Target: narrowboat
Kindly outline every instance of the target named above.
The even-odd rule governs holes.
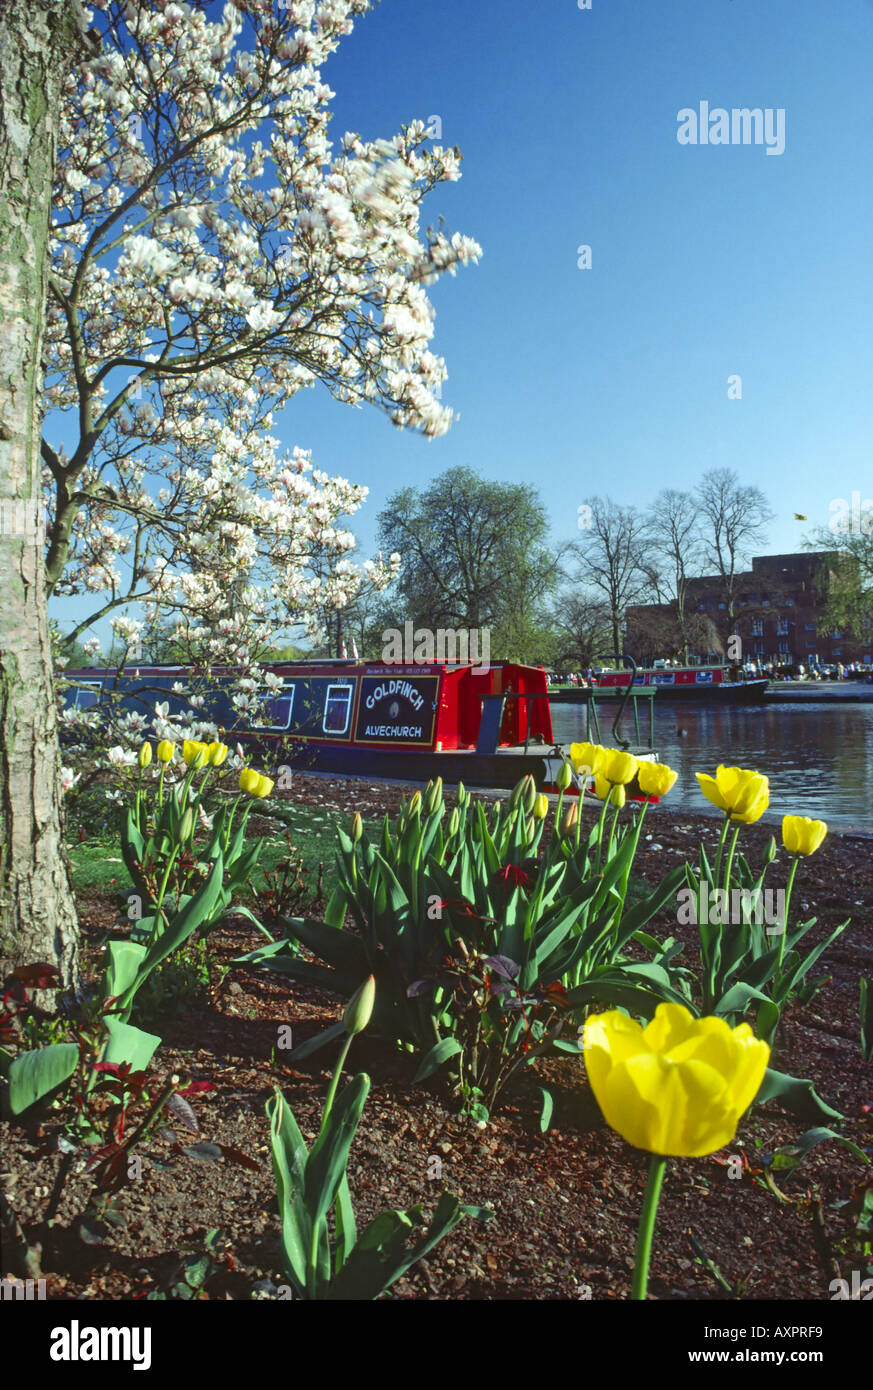
[[[633,686],[657,690],[659,702],[692,700],[724,703],[752,703],[763,699],[769,683],[767,678],[747,678],[741,667],[724,665],[719,666],[667,667],[639,668],[633,674]],[[605,690],[616,690],[628,685],[631,679],[630,671],[603,671],[598,678],[598,688]]]
[[[319,662],[284,662],[264,664],[283,683],[257,702],[257,709],[242,726],[230,698],[237,673],[229,668],[212,669],[200,715],[217,726],[228,742],[249,746],[273,776],[281,768],[358,777],[424,781],[439,775],[447,783],[510,789],[523,775],[532,774],[538,787],[550,791],[566,754],[554,741],[545,670],[509,662],[478,665],[435,661],[407,664],[327,661]],[[93,708],[114,690],[124,709],[137,709],[151,720],[157,703],[166,704],[171,715],[191,710],[187,698],[177,689],[198,676],[196,669],[178,666],[141,666],[124,670],[89,668],[66,672],[65,703],[78,708]],[[633,748],[636,756],[652,759],[652,749]]]

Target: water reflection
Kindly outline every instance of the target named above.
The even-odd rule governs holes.
[[[785,812],[820,818],[845,829],[873,831],[873,705],[824,705],[801,707],[795,704],[767,703],[760,706],[727,706],[659,703],[655,700],[654,741],[658,756],[679,772],[680,777],[670,796],[670,803],[695,811],[713,810],[700,793],[694,771],[713,771],[718,763],[754,768],[770,776],[771,812],[767,819],[780,819]],[[586,739],[585,706],[558,705],[551,707],[555,740],[563,744]],[[604,701],[600,707],[602,741],[611,745],[612,706]],[[625,737],[633,740],[633,717],[629,712],[624,721]],[[646,735],[649,717],[641,709],[641,728]]]

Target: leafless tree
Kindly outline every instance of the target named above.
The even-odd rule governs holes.
[[[757,486],[742,484],[736,471],[728,468],[718,468],[705,473],[694,494],[700,517],[700,537],[706,560],[713,564],[720,579],[727,633],[734,632],[740,596],[743,586],[741,574],[754,549],[759,548],[766,542],[766,525],[774,515],[763,492]]]
[[[655,552],[664,558],[666,571],[669,576],[669,602],[673,605],[680,636],[683,659],[687,661],[691,637],[687,609],[688,579],[700,573],[704,556],[704,547],[700,538],[701,510],[693,494],[673,489],[664,489],[657,496],[649,512],[650,529]]]
[[[584,517],[589,524],[583,531],[583,536],[573,547],[578,563],[577,581],[598,591],[608,606],[613,651],[622,652],[624,618],[629,605],[644,602],[653,592],[652,576],[649,571],[651,551],[646,518],[633,507],[620,506],[610,498],[593,497],[586,499]]]

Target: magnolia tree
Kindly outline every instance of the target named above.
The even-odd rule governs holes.
[[[438,397],[446,366],[429,350],[435,319],[425,288],[441,274],[478,257],[481,249],[467,237],[419,227],[420,202],[437,183],[459,178],[459,151],[429,146],[424,123],[415,120],[392,139],[369,142],[350,132],[335,146],[328,138],[330,91],[319,69],[371,0],[300,0],[282,7],[260,0],[231,4],[99,3],[90,15],[101,49],[69,79],[62,108],[46,337],[48,402],[63,418],[64,447],[43,440],[48,521],[47,583],[50,594],[94,595],[94,606],[70,638],[103,616],[116,614],[115,633],[134,644],[142,629],[175,614],[179,636],[200,659],[247,664],[290,621],[318,636],[326,609],[346,605],[361,584],[361,569],[347,558],[355,540],[340,521],[360,507],[366,489],[318,470],[305,449],[283,450],[271,430],[275,413],[301,389],[322,382],[339,401],[383,407],[395,424],[439,436],[453,419]],[[369,581],[385,584],[396,571],[396,562],[370,566]]]
[[[436,436],[448,429],[453,414],[439,399],[446,366],[429,348],[435,322],[426,286],[481,254],[472,239],[420,226],[420,203],[437,184],[459,178],[460,154],[429,144],[423,122],[414,121],[390,140],[327,139],[330,91],[319,69],[371,0],[305,0],[280,6],[257,0],[225,5],[99,1],[86,15],[91,43],[60,94],[50,271],[42,353],[50,424],[41,446],[46,502],[46,593],[93,597],[93,607],[71,637],[107,615],[125,644],[134,647],[144,628],[175,619],[179,636],[198,660],[232,662],[249,670],[277,627],[299,622],[314,633],[326,608],[346,605],[362,581],[343,520],[361,504],[366,490],[316,469],[306,449],[283,450],[272,432],[274,415],[301,389],[321,382],[340,402],[377,405],[398,425]],[[397,558],[370,567],[369,582],[382,585],[397,571]],[[54,733],[37,745],[46,767],[54,764]],[[16,794],[23,807],[29,793],[23,781]],[[44,958],[58,955],[46,935]]]

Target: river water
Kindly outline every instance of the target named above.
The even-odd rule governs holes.
[[[680,774],[669,796],[669,805],[695,812],[715,811],[700,792],[694,772],[714,773],[717,763],[755,769],[770,778],[770,810],[765,819],[777,823],[785,813],[824,819],[835,828],[873,833],[873,704],[808,704],[772,702],[743,706],[659,702],[655,700],[653,741],[659,760],[668,764]],[[586,713],[584,705],[552,705],[554,739],[565,746],[586,739]],[[612,747],[612,725],[617,705],[604,700],[598,703],[602,742]],[[621,728],[625,738],[634,743],[633,711],[629,705]],[[644,742],[648,735],[648,707],[640,701],[640,724]]]

